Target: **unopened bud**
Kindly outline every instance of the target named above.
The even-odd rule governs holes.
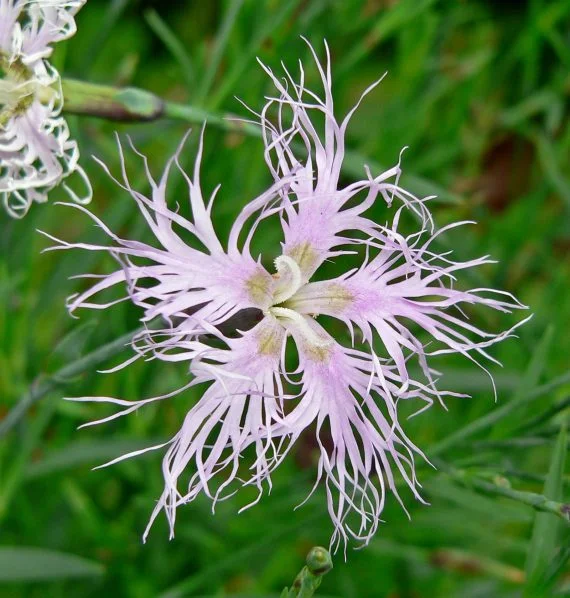
[[[130,87],[122,88],[100,85],[69,79],[63,79],[62,86],[64,101],[63,108],[65,112],[93,116],[116,121],[129,122],[143,122],[155,120],[163,116],[164,112],[164,101],[148,91]]]
[[[330,571],[333,566],[330,554],[325,548],[318,546],[311,549],[307,556],[306,562],[309,572],[318,576],[323,575]]]

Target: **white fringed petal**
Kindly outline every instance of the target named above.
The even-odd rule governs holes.
[[[45,60],[52,52],[51,44],[67,38],[75,33],[74,15],[85,1],[48,0],[40,1],[0,0],[0,55],[2,66],[6,72],[4,106],[0,106],[0,198],[9,214],[17,218],[24,217],[33,202],[44,203],[49,192],[74,172],[85,189],[79,194],[66,183],[61,186],[70,199],[79,203],[89,203],[93,191],[84,172],[78,163],[79,151],[76,142],[70,138],[69,128],[61,113],[63,100],[58,72]],[[19,89],[25,89],[28,96],[24,99],[19,96]],[[9,101],[9,85],[13,86],[13,101]]]

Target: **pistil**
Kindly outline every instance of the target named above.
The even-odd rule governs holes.
[[[296,261],[290,257],[282,255],[275,259],[275,266],[277,271],[276,278],[279,279],[273,294],[273,299],[274,305],[278,305],[284,302],[293,296],[303,284],[303,280],[302,273]]]

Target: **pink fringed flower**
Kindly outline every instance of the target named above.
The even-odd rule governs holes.
[[[71,313],[80,308],[104,308],[112,303],[95,303],[97,294],[117,285],[126,285],[125,297],[143,309],[142,322],[160,321],[161,329],[148,329],[134,340],[135,356],[190,364],[188,385],[168,395],[132,401],[108,397],[81,397],[72,400],[113,403],[120,408],[115,414],[87,425],[104,422],[135,411],[148,403],[164,400],[198,383],[210,383],[203,396],[188,412],[178,433],[165,444],[145,450],[168,447],[163,462],[165,487],[148,526],[163,509],[173,535],[177,507],[204,493],[215,502],[230,495],[239,484],[263,488],[271,485],[271,474],[303,432],[314,428],[320,450],[316,483],[325,482],[328,509],[334,526],[331,544],[335,547],[351,538],[366,544],[377,530],[388,490],[399,499],[395,476],[404,480],[417,500],[421,501],[414,462],[422,453],[406,435],[398,419],[398,401],[418,400],[421,408],[454,393],[437,391],[428,362],[428,356],[448,352],[492,359],[484,350],[509,335],[512,329],[493,336],[468,323],[459,306],[472,303],[507,312],[522,307],[510,294],[488,289],[456,290],[451,286],[456,272],[490,262],[487,257],[460,263],[436,252],[434,227],[424,202],[398,186],[399,165],[375,177],[366,170],[367,178],[344,187],[339,182],[344,153],[344,133],[353,110],[340,124],[334,117],[329,57],[324,69],[317,63],[324,89],[323,99],[305,87],[302,69],[299,83],[287,73],[288,87],[268,72],[279,93],[258,116],[264,133],[267,160],[276,184],[244,208],[231,229],[227,245],[222,245],[210,217],[215,193],[206,201],[200,187],[201,140],[193,178],[186,175],[192,216],[189,221],[168,206],[165,197],[169,171],[178,164],[178,153],[170,160],[160,180],[154,181],[143,158],[151,188],[149,197],[131,187],[123,164],[122,186],[136,202],[156,238],[156,245],[120,238],[92,215],[113,241],[112,247],[58,242],[56,249],[74,247],[111,253],[122,265],[117,271],[98,279],[90,288],[69,299]],[[274,269],[250,254],[250,241],[260,221],[279,215],[285,241],[273,251]],[[343,265],[346,253],[364,253],[361,266],[331,280],[310,281],[325,260]],[[380,196],[389,207],[395,198],[400,202],[390,225],[379,225],[364,214]],[[346,323],[348,345],[331,335],[318,320],[322,313]],[[419,220],[419,230],[406,238],[398,229],[402,214],[410,212]],[[295,352],[298,364],[294,372],[286,371],[285,352]],[[204,249],[189,247],[178,232],[193,236]],[[413,379],[408,362],[418,362],[423,378]],[[318,133],[314,117],[324,118],[324,137]],[[277,108],[276,126],[268,119],[273,106]],[[328,447],[322,439],[325,428],[333,442]],[[139,451],[113,460],[110,464],[145,451]],[[246,450],[252,457],[246,464],[241,457]]]
[[[91,198],[91,188],[85,173],[78,164],[79,154],[77,143],[71,139],[67,123],[61,114],[63,99],[59,74],[47,60],[51,53],[53,44],[74,35],[75,31],[74,15],[86,0],[0,0],[0,196],[8,213],[14,217],[24,217],[33,202],[45,202],[50,191],[72,172],[78,173],[86,187],[85,193],[79,197],[64,181],[63,187],[72,199],[86,204]]]

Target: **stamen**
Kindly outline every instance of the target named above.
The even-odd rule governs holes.
[[[303,279],[301,271],[296,261],[290,257],[282,255],[275,259],[275,266],[278,276],[278,283],[273,295],[274,304],[278,304],[282,303],[293,296],[303,284]]]

